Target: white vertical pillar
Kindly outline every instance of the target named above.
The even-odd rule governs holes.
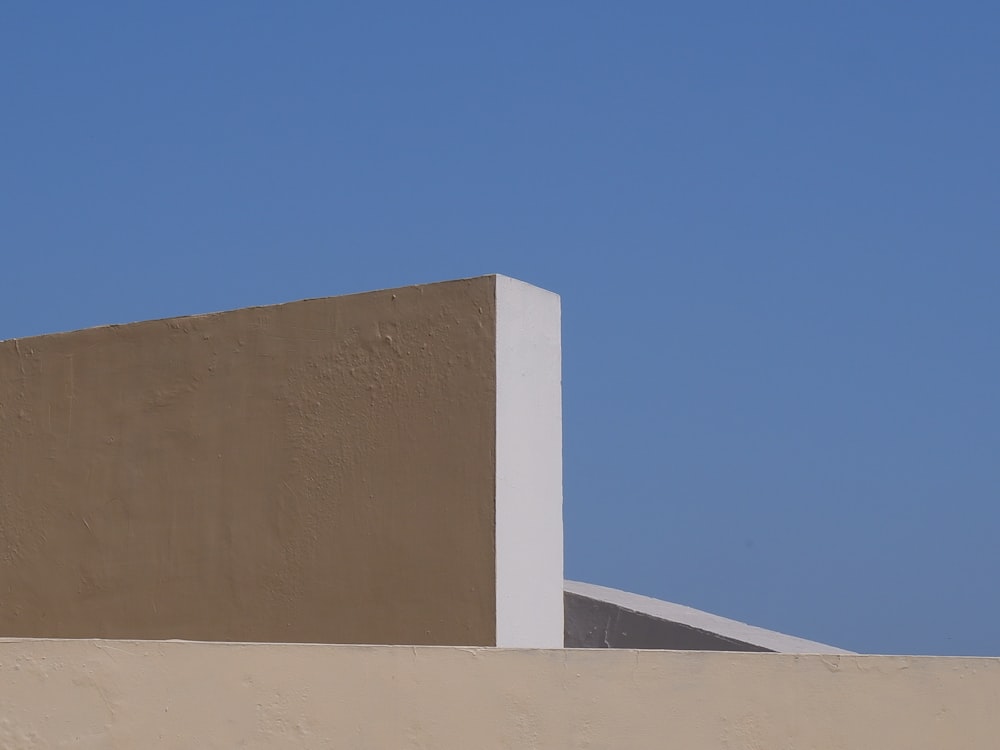
[[[561,648],[563,644],[562,416],[561,403],[561,316],[559,295],[507,277],[496,276],[496,576],[496,645],[502,647]]]

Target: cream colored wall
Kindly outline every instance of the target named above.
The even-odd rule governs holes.
[[[686,750],[990,750],[1000,736],[1000,659],[591,650],[524,650],[156,642],[0,641],[0,747],[18,750],[33,748],[331,748],[415,748],[467,750],[471,748],[682,748]]]

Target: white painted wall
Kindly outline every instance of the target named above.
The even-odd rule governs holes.
[[[562,414],[561,405],[561,312],[559,295],[507,277],[496,276],[496,594],[497,647],[562,648],[563,642]]]

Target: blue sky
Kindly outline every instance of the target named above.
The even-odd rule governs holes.
[[[570,577],[632,590],[860,651],[1000,655],[1000,459],[1000,4],[983,2],[604,3],[6,3],[0,11],[0,338],[500,272],[555,290],[563,296],[566,571]]]

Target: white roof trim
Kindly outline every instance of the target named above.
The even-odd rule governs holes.
[[[597,585],[566,580],[563,587],[566,592],[598,601],[604,601],[624,609],[658,619],[673,622],[780,653],[839,654],[855,653],[828,645],[764,629],[695,609],[690,607]]]

